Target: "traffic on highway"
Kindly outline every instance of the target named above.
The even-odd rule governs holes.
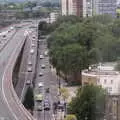
[[[58,93],[58,88],[57,83],[58,85],[57,77],[55,73],[52,73],[51,66],[49,62],[49,58],[47,44],[47,36],[41,36],[39,40],[38,41],[36,27],[33,27],[33,23],[26,23],[26,22],[19,25],[12,27],[8,27],[8,30],[0,32],[0,67],[3,69],[0,69],[0,76],[1,82],[0,87],[1,91],[0,96],[0,119],[7,120],[54,120],[59,116],[58,112],[63,109],[64,109],[64,105],[60,104]],[[27,111],[27,109],[23,106],[22,102],[24,101],[27,90],[30,87],[34,88],[34,104],[35,104],[33,112]],[[12,79],[13,69],[17,61],[17,58],[21,52],[22,48],[23,50],[22,61],[20,65],[19,78],[16,87],[13,86]],[[12,46],[14,45],[15,47]]]

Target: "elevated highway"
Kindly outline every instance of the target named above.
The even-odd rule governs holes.
[[[0,52],[0,119],[9,120],[33,120],[32,116],[27,112],[18,98],[14,90],[12,83],[12,74],[15,63],[19,54],[26,39],[26,37],[24,35],[25,30],[29,28],[28,27],[24,27],[19,29],[9,42]]]

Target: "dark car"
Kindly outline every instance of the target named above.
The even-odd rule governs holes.
[[[40,39],[45,39],[46,37],[47,36],[42,36],[44,35],[40,36]]]
[[[45,102],[44,105],[44,110],[49,111],[50,109],[50,104],[47,102]]]

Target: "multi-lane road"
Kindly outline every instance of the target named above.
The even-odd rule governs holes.
[[[53,112],[53,103],[58,101],[58,83],[56,75],[52,72],[49,62],[49,56],[47,55],[46,57],[45,52],[46,50],[47,52],[47,46],[46,39],[40,39],[39,42],[38,50],[37,65],[37,71],[35,83],[36,83],[35,86],[35,94],[37,94],[41,93],[40,89],[38,85],[39,83],[43,83],[43,88],[42,92],[43,96],[43,102],[42,111],[39,111],[38,108],[38,106],[42,103],[35,101],[35,108],[34,117],[38,119],[36,120],[55,120],[55,118]],[[47,100],[50,105],[50,110],[48,111],[44,110],[44,101],[45,101]],[[49,88],[50,93],[46,93],[46,89]],[[45,57],[42,59],[40,59],[40,55],[42,55]],[[40,66],[45,65],[45,68],[44,69]],[[38,74],[42,73],[43,75],[41,76]]]
[[[21,89],[22,90],[15,88],[18,95],[21,99],[21,101],[24,96],[26,90],[29,85],[26,84],[28,79],[29,80],[30,80],[32,86],[32,80],[34,80],[35,65],[36,65],[36,69],[35,86],[35,92],[34,90],[35,95],[40,93],[38,92],[40,92],[38,85],[39,83],[43,83],[43,87],[42,94],[44,99],[43,100],[43,110],[38,112],[37,107],[38,107],[40,103],[35,101],[35,108],[34,117],[38,120],[55,120],[55,118],[53,112],[53,103],[58,101],[58,83],[56,75],[52,72],[49,62],[49,56],[44,54],[46,50],[47,52],[47,47],[46,38],[44,39],[40,39],[37,43],[37,36],[36,32],[31,32],[26,43],[27,44],[28,44],[26,51],[23,56],[28,59],[24,61],[20,76],[22,76],[22,74],[25,74],[25,81],[23,82],[19,81],[18,84],[18,88],[19,88],[20,84],[21,84],[23,88],[23,84],[25,88]],[[22,47],[26,40],[26,36],[28,33],[24,32],[32,25],[29,23],[24,24],[26,25],[22,25],[22,28],[18,28],[16,33],[16,29],[11,32],[9,32],[5,38],[7,42],[3,42],[1,45],[0,58],[0,120],[32,120],[34,119],[27,111],[23,106],[19,99],[18,98],[13,88],[12,81],[12,72],[17,58],[22,48]],[[48,111],[44,110],[44,102],[46,98],[50,105],[50,110]],[[28,73],[28,63],[32,61],[32,71]],[[46,89],[48,89],[49,87],[50,92],[46,94]],[[30,54],[31,49],[34,49],[34,53]],[[42,59],[40,59],[40,55],[42,55],[45,57]],[[43,70],[42,65],[46,66]],[[36,55],[37,57],[37,66],[36,63]],[[26,65],[26,70],[24,67],[25,63]],[[40,73],[42,73],[41,77]]]
[[[25,25],[22,29],[21,27],[16,34],[12,35],[12,36],[8,34],[8,36],[10,36],[12,37],[9,41],[3,48],[0,52],[0,119],[11,120],[30,120],[33,118],[29,115],[26,114],[28,114],[19,101],[16,95],[12,85],[12,68],[13,68],[15,63],[14,63],[25,41],[25,38],[24,33],[26,29],[28,29],[27,25],[25,28]],[[7,39],[10,37],[6,38]]]

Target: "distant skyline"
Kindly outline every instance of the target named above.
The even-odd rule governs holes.
[[[18,2],[31,1],[48,1],[55,2],[60,0],[0,0],[0,3],[9,2]]]

